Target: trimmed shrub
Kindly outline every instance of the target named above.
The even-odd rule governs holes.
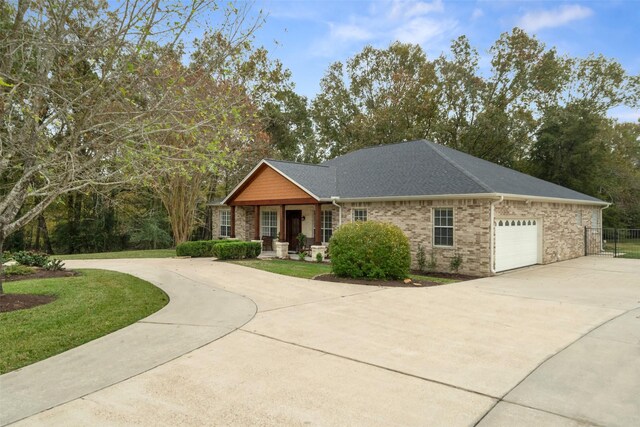
[[[261,243],[257,242],[232,241],[224,244],[218,244],[214,245],[213,253],[215,257],[221,260],[251,258],[255,258],[259,255],[261,248]]]
[[[177,256],[205,257],[213,257],[213,248],[215,244],[216,240],[203,240],[201,241],[195,241],[185,242],[180,244],[176,246],[176,252]]]
[[[185,242],[176,246],[176,254],[179,256],[204,257],[215,257],[221,259],[232,259],[255,258],[261,253],[261,243],[257,242],[248,242],[226,239],[228,240],[209,240]],[[215,247],[223,247],[230,246],[235,249],[222,249],[217,253]],[[243,255],[239,258],[236,257],[236,253]],[[221,258],[225,256],[229,256],[229,258]],[[218,254],[222,254],[220,257]],[[241,247],[244,249],[239,249]]]
[[[13,254],[13,257],[15,261],[22,265],[29,266],[43,267],[47,264],[49,260],[49,256],[47,254],[29,251],[20,251]]]
[[[262,248],[262,243],[260,242],[243,242],[247,244],[247,248],[245,256],[247,258],[256,258],[260,255]]]
[[[402,279],[408,276],[411,261],[410,245],[407,238],[399,227],[391,224],[368,221],[359,221],[342,225],[333,235],[331,239],[330,253],[333,273],[342,277],[384,279]]]

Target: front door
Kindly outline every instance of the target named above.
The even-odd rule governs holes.
[[[301,233],[302,229],[302,210],[290,210],[286,212],[286,238],[289,244],[289,250],[296,251],[298,250],[298,245],[297,236]]]

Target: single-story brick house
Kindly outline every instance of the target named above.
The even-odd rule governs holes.
[[[419,243],[425,248],[428,260],[434,255],[439,270],[447,272],[451,257],[462,256],[461,273],[486,276],[502,271],[535,264],[545,264],[578,257],[584,254],[584,227],[599,227],[606,202],[425,140],[364,148],[316,165],[266,159],[261,161],[225,199],[213,205],[213,224],[215,233],[222,237],[257,240],[264,236],[279,237],[280,250],[296,250],[296,237],[301,231],[318,246],[326,245],[334,231],[343,223],[361,220],[375,220],[397,224],[409,238],[414,262]]]

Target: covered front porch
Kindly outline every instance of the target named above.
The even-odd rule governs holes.
[[[325,246],[332,232],[332,216],[331,206],[324,206],[318,202],[313,204],[280,204],[230,205],[228,209],[229,215],[229,238],[237,238],[247,240],[262,241],[264,251],[275,251],[279,253],[290,253],[304,251],[310,252],[314,246]],[[298,237],[304,235],[303,240]]]
[[[263,251],[275,251],[277,257],[288,257],[288,253],[304,251],[314,256],[318,253],[325,253],[327,243],[333,232],[334,206],[307,190],[267,162],[262,161],[216,208],[219,218],[220,237],[259,241],[263,242]]]

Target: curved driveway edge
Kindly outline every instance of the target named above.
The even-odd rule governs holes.
[[[67,266],[71,268],[99,268],[132,274],[157,286],[167,293],[170,299],[169,303],[159,311],[131,325],[68,351],[12,372],[0,376],[0,425],[6,425],[122,381],[154,368],[222,337],[242,326],[254,317],[257,307],[253,301],[245,297],[213,287],[209,284],[192,280],[177,273],[133,260],[94,260],[90,261],[68,261]]]

